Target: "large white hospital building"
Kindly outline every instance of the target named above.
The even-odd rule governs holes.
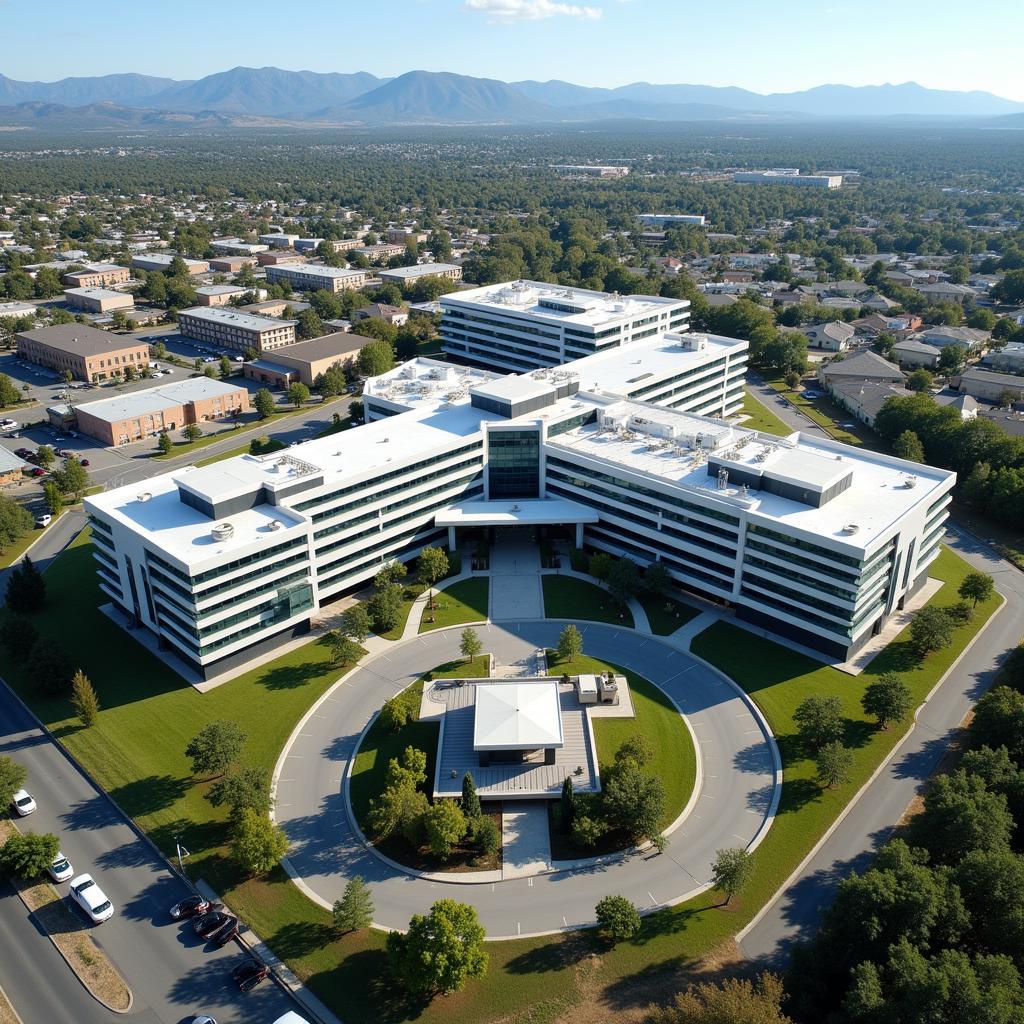
[[[746,342],[666,331],[559,366],[510,375],[419,359],[366,383],[366,425],[265,456],[245,455],[204,467],[191,467],[87,498],[101,589],[129,619],[144,626],[199,673],[209,677],[306,631],[319,605],[368,581],[387,560],[413,558],[426,544],[459,545],[464,528],[569,528],[576,544],[629,556],[642,564],[660,560],[680,587],[735,608],[737,616],[841,660],[864,644],[924,581],[942,539],[954,474],[800,433],[776,438],[724,421],[740,408]]]

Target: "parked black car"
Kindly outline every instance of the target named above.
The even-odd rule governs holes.
[[[231,975],[233,980],[237,985],[240,991],[246,992],[253,988],[269,975],[271,969],[265,964],[249,957],[232,969]]]

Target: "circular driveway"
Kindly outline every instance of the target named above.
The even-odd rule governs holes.
[[[327,693],[299,724],[276,767],[276,816],[291,842],[286,868],[307,895],[329,908],[341,895],[348,878],[360,874],[371,886],[377,927],[404,930],[413,914],[427,912],[434,901],[445,896],[474,905],[490,939],[540,934],[594,924],[594,906],[606,894],[623,894],[644,912],[685,900],[707,888],[716,850],[759,842],[774,813],[781,776],[775,744],[759,714],[735,686],[699,661],[652,636],[608,625],[580,622],[586,654],[640,674],[666,692],[686,716],[696,738],[702,771],[701,789],[689,815],[673,833],[664,855],[650,851],[606,859],[603,863],[492,883],[462,883],[420,878],[392,867],[364,845],[349,819],[344,789],[347,766],[365,726],[384,701],[436,666],[459,657],[460,626],[432,632],[399,643],[364,662]],[[478,626],[484,649],[501,664],[512,664],[541,647],[555,647],[564,621],[526,620]]]

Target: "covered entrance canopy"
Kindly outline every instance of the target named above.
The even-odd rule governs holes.
[[[533,526],[548,525],[576,525],[576,546],[582,546],[582,528],[584,524],[599,522],[598,514],[583,504],[565,498],[548,498],[544,499],[506,499],[490,501],[473,501],[453,504],[437,512],[435,516],[435,526],[449,528],[449,547],[455,547],[454,530],[458,527]]]

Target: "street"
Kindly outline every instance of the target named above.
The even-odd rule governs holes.
[[[948,542],[953,549],[975,567],[993,576],[996,587],[1008,600],[921,711],[916,726],[896,750],[888,764],[869,785],[843,821],[777,899],[767,907],[758,921],[737,937],[742,951],[747,958],[776,969],[784,966],[792,943],[811,936],[819,923],[823,909],[831,903],[840,879],[852,871],[863,872],[941,759],[964,717],[993,681],[999,663],[1006,652],[1019,643],[1024,632],[1024,575],[951,523]]]
[[[250,1024],[254,1021],[271,1021],[295,1006],[289,996],[269,980],[247,994],[238,993],[228,972],[244,955],[234,942],[219,950],[209,949],[192,934],[191,922],[175,923],[168,918],[168,907],[189,893],[188,887],[168,870],[150,847],[118,813],[112,803],[84,777],[45,734],[5,684],[0,687],[0,750],[29,769],[28,788],[38,803],[38,811],[18,824],[24,830],[56,833],[76,872],[90,872],[117,908],[114,918],[93,930],[94,936],[126,978],[134,994],[134,1007],[125,1015],[106,1011],[85,991],[48,940],[40,934],[21,901],[7,885],[0,889],[0,982],[26,1024],[89,1024],[122,1020],[176,1024],[199,1012],[210,1012],[220,1024]],[[66,893],[67,882],[57,888]]]

